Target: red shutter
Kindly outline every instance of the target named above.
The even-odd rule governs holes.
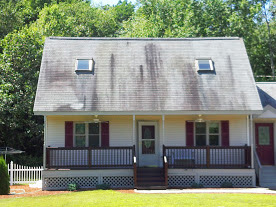
[[[73,147],[73,122],[71,121],[66,121],[65,124],[65,147]]]
[[[222,146],[229,146],[229,121],[221,121],[221,132],[222,142]]]
[[[104,147],[109,147],[109,122],[102,122],[101,125],[101,146]]]
[[[191,122],[186,121],[186,146],[194,146],[194,124],[195,123]]]

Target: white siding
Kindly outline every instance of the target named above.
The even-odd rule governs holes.
[[[101,117],[99,116],[98,118],[103,121],[109,121],[110,125],[110,146],[133,146],[132,139],[132,116],[109,116]],[[47,141],[46,146],[55,147],[64,147],[65,143],[65,121],[72,121],[85,122],[92,121],[94,117],[92,116],[48,116],[47,119],[48,124],[47,129]]]
[[[165,135],[166,139],[164,144],[169,146],[185,146],[186,144],[186,121],[190,121],[194,120],[198,117],[196,116],[166,116],[165,121]],[[235,146],[239,146],[247,144],[247,120],[245,115],[207,115],[202,117],[206,120],[220,121],[223,120],[229,120],[230,141],[230,145]]]
[[[155,120],[158,122],[160,143],[160,151],[163,144],[170,146],[186,146],[186,137],[185,122],[188,120],[195,120],[198,116],[171,116],[167,115],[169,116],[165,116],[165,131],[164,129],[165,136],[164,143],[163,141],[162,116],[136,116],[136,122],[140,121]],[[133,128],[132,116],[99,116],[98,118],[102,121],[109,121],[110,125],[110,146],[133,146],[133,137],[132,126]],[[46,146],[57,147],[64,147],[65,141],[65,121],[92,121],[94,117],[92,116],[47,116],[47,139]],[[229,120],[230,126],[230,145],[236,146],[243,145],[247,144],[247,130],[246,115],[207,115],[202,117],[206,120]],[[137,131],[137,125],[136,128]]]

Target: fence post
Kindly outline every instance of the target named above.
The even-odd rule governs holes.
[[[13,161],[11,161],[10,164],[10,185],[13,185]]]

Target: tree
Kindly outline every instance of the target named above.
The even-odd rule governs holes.
[[[72,3],[62,3],[49,5],[42,9],[38,16],[37,20],[29,25],[25,25],[21,30],[12,32],[5,36],[1,43],[3,49],[0,60],[0,145],[13,147],[25,151],[27,155],[38,156],[42,156],[43,130],[43,117],[34,116],[32,111],[42,55],[44,41],[46,36],[71,36],[75,37],[82,36],[88,37],[95,36],[114,36],[118,35],[117,29],[120,29],[120,24],[116,19],[116,11],[113,7],[107,10],[100,8],[91,7],[89,3],[81,1]]]
[[[0,156],[0,195],[8,195],[10,191],[9,183],[9,179],[8,170],[6,163],[3,157],[4,156]]]

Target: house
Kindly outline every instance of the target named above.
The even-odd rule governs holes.
[[[238,187],[256,186],[256,179],[254,165],[254,136],[253,115],[262,113],[263,109],[256,86],[244,44],[242,38],[180,38],[176,39],[150,38],[85,38],[51,37],[46,39],[34,107],[34,114],[45,116],[43,190],[64,189],[70,183],[76,182],[83,188],[93,188],[98,184],[107,184],[114,188],[161,188],[188,187],[195,183],[201,183],[206,187],[217,187],[227,181]]]
[[[261,114],[254,115],[254,122],[255,144],[256,148],[255,152],[255,165],[256,173],[259,179],[259,185],[265,187],[271,187],[276,188],[276,129],[276,82],[266,82],[264,83],[257,83],[257,87],[264,110]]]

